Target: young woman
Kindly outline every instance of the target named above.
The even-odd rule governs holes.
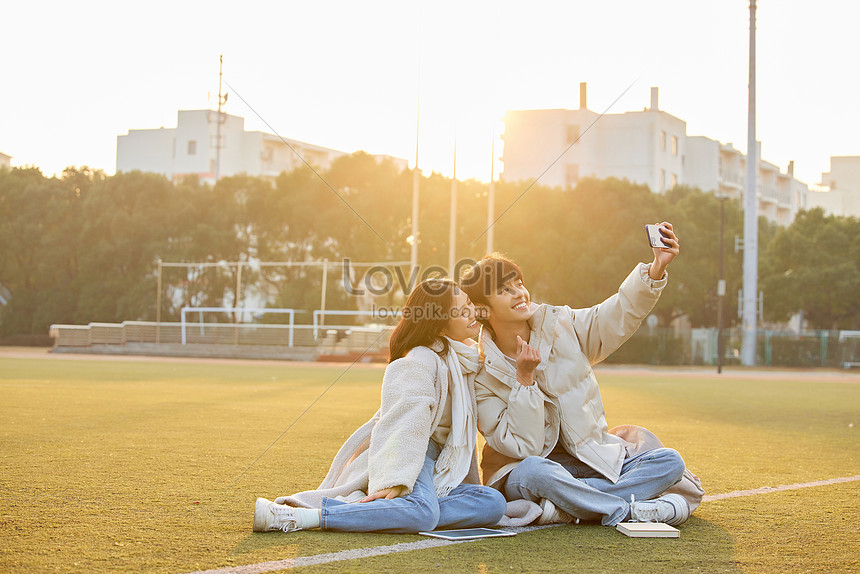
[[[480,364],[476,343],[471,339],[479,333],[473,305],[453,281],[446,279],[428,279],[417,286],[407,299],[401,319],[390,339],[390,361],[383,377],[380,410],[348,439],[336,456],[326,477],[317,489],[270,501],[261,497],[256,501],[253,528],[256,532],[280,530],[286,532],[316,528],[333,531],[407,533],[446,528],[464,528],[496,525],[506,510],[506,500],[497,490],[479,484],[476,454],[476,412],[474,378]]]

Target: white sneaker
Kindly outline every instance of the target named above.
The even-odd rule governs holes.
[[[540,505],[542,512],[536,523],[539,525],[543,525],[557,523],[569,524],[579,520],[577,520],[566,512],[556,507],[553,502],[547,499],[542,499]]]
[[[684,523],[690,516],[689,505],[683,497],[677,494],[669,494],[652,500],[642,501],[635,501],[633,494],[631,497],[630,522],[660,522],[675,526]]]
[[[275,503],[264,498],[257,498],[255,505],[253,531],[257,532],[276,531],[291,532],[303,529],[295,508],[284,505]]]

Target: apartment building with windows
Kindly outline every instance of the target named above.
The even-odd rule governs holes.
[[[820,184],[812,187],[809,196],[809,207],[821,207],[829,215],[860,217],[860,156],[831,156],[830,161],[830,171],[822,173]]]
[[[501,179],[508,181],[533,180],[540,176],[540,184],[570,188],[582,177],[615,177],[646,185],[654,192],[661,193],[678,185],[688,185],[729,197],[742,198],[746,171],[746,156],[732,146],[703,136],[687,136],[686,122],[660,109],[658,88],[651,88],[650,106],[641,111],[601,115],[587,108],[586,85],[580,84],[580,109],[523,110],[506,112]],[[785,173],[772,163],[760,160],[757,181],[760,214],[782,225],[790,224],[798,210],[807,207],[808,185],[794,178],[791,164]]]
[[[219,177],[231,176],[241,173],[273,179],[282,172],[288,172],[307,163],[318,169],[328,169],[334,160],[349,153],[258,131],[244,131],[244,118],[211,110],[179,110],[176,128],[130,129],[128,134],[117,136],[116,172],[137,170],[162,174],[174,181],[192,174],[211,184]],[[377,154],[377,161],[391,159],[402,169],[408,168],[408,160]]]

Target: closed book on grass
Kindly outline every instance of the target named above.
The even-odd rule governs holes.
[[[624,522],[616,525],[617,530],[630,537],[656,537],[677,538],[681,535],[679,530],[665,523],[637,522]]]

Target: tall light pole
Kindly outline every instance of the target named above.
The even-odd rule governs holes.
[[[491,150],[491,174],[488,191],[487,233],[487,253],[493,252],[494,232],[493,226],[494,218],[494,212],[495,190],[494,179],[495,175],[494,171],[495,155],[494,149],[495,141],[495,120],[493,120],[492,127]]]
[[[743,277],[743,303],[742,324],[743,332],[741,356],[743,366],[754,366],[756,361],[757,321],[757,269],[758,261],[757,210],[758,204],[757,191],[758,149],[756,139],[756,123],[755,90],[756,85],[755,62],[756,0],[750,0],[749,71],[748,102],[748,126],[747,169],[745,188]]]
[[[726,286],[724,278],[724,206],[728,196],[723,193],[717,196],[720,201],[720,229],[719,244],[720,248],[719,257],[719,277],[717,289],[718,303],[718,324],[717,347],[717,374],[721,373],[724,354],[723,337],[723,317],[724,313],[723,309]]]
[[[412,213],[410,267],[409,274],[410,278],[417,273],[418,259],[418,252],[419,230],[418,222],[419,214],[419,194],[420,176],[418,160],[419,160],[420,106],[420,78],[421,74],[420,57],[419,51],[418,76],[418,89],[416,111],[416,132],[415,163],[413,175]]]
[[[449,243],[449,253],[448,272],[450,277],[457,280],[455,276],[456,254],[457,213],[457,176],[456,172],[457,160],[457,140],[456,127],[455,125],[454,138],[453,173],[451,191]]]

